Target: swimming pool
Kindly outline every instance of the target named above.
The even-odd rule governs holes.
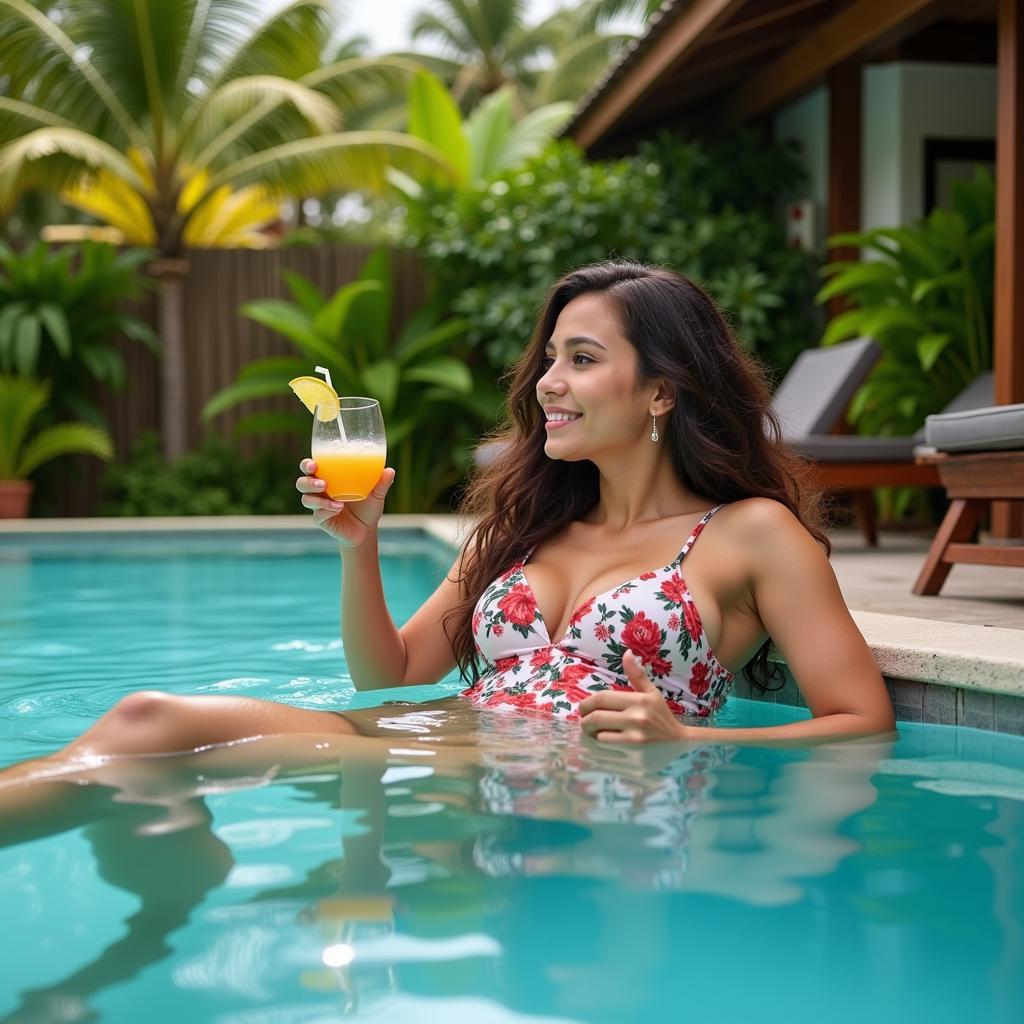
[[[590,752],[567,725],[494,714],[480,720],[479,750],[467,761],[449,759],[410,745],[387,760],[322,764],[274,775],[272,759],[229,772],[179,771],[173,787],[160,781],[165,765],[133,777],[130,792],[84,786],[41,834],[27,839],[0,818],[0,1020],[209,1021],[219,1024],[310,1024],[356,1017],[383,1021],[550,1022],[759,1021],[1019,1021],[1024,1018],[1024,740],[951,727],[902,725],[895,745],[853,744],[806,750],[697,746],[666,766],[645,761],[643,752]],[[77,734],[125,692],[153,686],[184,693],[244,693],[320,708],[342,708],[353,696],[338,639],[338,565],[329,541],[314,534],[152,535],[0,541],[0,764],[47,753]],[[432,589],[449,561],[446,550],[413,534],[398,534],[384,544],[385,587],[396,621],[403,621]],[[724,724],[770,724],[805,712],[733,699],[718,719]],[[455,680],[401,698],[456,693]],[[358,694],[362,706],[397,694]]]

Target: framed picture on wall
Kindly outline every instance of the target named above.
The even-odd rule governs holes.
[[[995,172],[996,151],[994,139],[970,139],[926,138],[924,142],[924,215],[929,213],[937,206],[949,209],[951,202],[951,183],[956,180],[972,179],[976,165],[985,166],[994,176]]]

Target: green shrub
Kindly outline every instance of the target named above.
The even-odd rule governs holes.
[[[272,451],[265,451],[250,457],[242,457],[234,446],[220,437],[208,437],[200,448],[169,464],[161,456],[159,435],[149,432],[138,441],[127,464],[109,466],[104,477],[101,514],[115,516],[285,514],[302,511],[294,487],[298,458]]]
[[[568,269],[612,256],[639,258],[678,269],[709,289],[731,316],[741,339],[781,373],[818,333],[811,302],[815,284],[812,257],[787,248],[775,204],[777,194],[802,176],[797,160],[787,148],[760,146],[747,134],[710,146],[665,135],[643,146],[639,155],[619,160],[588,162],[577,147],[565,140],[490,183],[458,191],[436,188],[409,210],[410,241],[416,245],[454,311],[469,322],[468,340],[495,374],[515,358],[526,341],[547,288]]]
[[[128,301],[138,299],[150,284],[139,270],[152,253],[142,249],[120,249],[111,245],[91,242],[54,248],[39,242],[18,253],[0,243],[0,372],[43,378],[52,383],[52,396],[48,410],[54,419],[71,415],[101,427],[105,425],[94,399],[97,383],[116,391],[124,386],[126,369],[115,339],[124,336],[155,349],[159,341],[146,323],[123,307]]]
[[[827,265],[822,272],[831,279],[817,295],[820,302],[840,294],[854,306],[831,321],[821,343],[827,345],[860,335],[873,337],[883,350],[883,359],[851,403],[849,417],[862,434],[910,435],[991,365],[995,242],[995,187],[991,173],[979,167],[972,181],[953,181],[951,209],[934,209],[927,218],[906,225],[832,237],[832,246],[861,246],[876,257],[869,261],[844,261]]]

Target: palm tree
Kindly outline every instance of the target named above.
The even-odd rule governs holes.
[[[322,63],[338,26],[330,0],[293,0],[271,16],[263,16],[261,0],[65,0],[47,4],[48,14],[27,0],[0,0],[0,64],[7,82],[6,96],[0,96],[0,214],[32,190],[63,194],[87,207],[99,190],[117,183],[134,219],[144,223],[159,257],[149,267],[158,284],[158,327],[164,346],[162,369],[162,433],[165,455],[172,458],[185,450],[185,372],[181,308],[189,238],[216,206],[290,196],[310,196],[338,190],[384,189],[389,167],[416,176],[448,168],[445,156],[421,140],[390,130],[345,131],[345,115],[362,90],[407,79],[416,66],[400,58],[344,57]]]
[[[439,46],[441,54],[404,54],[419,60],[451,86],[454,95],[467,111],[484,97],[508,85],[515,89],[520,114],[546,103],[579,99],[614,58],[623,44],[633,36],[629,33],[607,31],[611,22],[649,17],[660,5],[662,0],[588,0],[562,8],[537,25],[525,23],[525,0],[434,0],[413,17],[411,39],[431,41]]]

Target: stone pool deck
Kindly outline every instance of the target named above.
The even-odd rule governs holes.
[[[961,725],[1024,735],[1024,572],[1013,568],[955,565],[939,597],[917,598],[909,592],[923,561],[930,539],[927,535],[884,533],[878,549],[868,549],[855,531],[832,532],[834,547],[831,561],[847,602],[886,679],[900,720]],[[307,530],[311,527],[306,516],[0,521],[0,536],[93,533],[181,531]],[[455,544],[466,528],[457,517],[440,515],[389,515],[381,522],[384,529],[419,530],[447,544]],[[803,703],[791,677],[777,694],[760,695],[738,680],[737,694],[792,704]]]

